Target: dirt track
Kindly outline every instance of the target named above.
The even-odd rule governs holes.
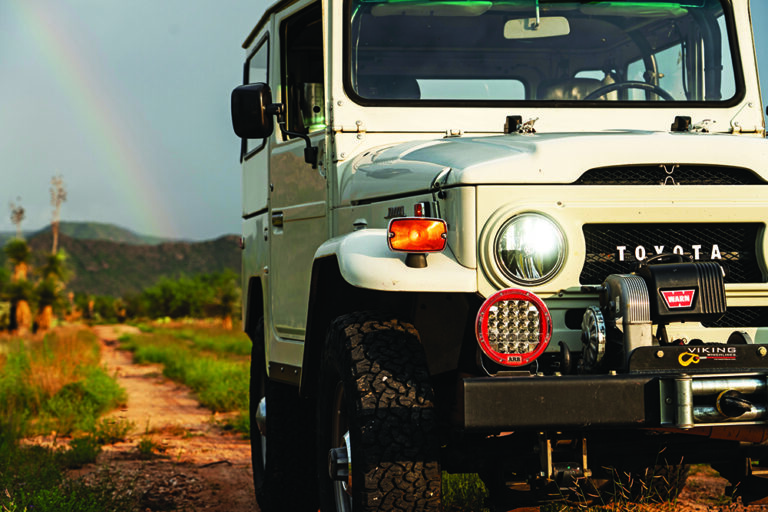
[[[173,510],[186,511],[258,511],[253,492],[249,442],[238,435],[227,432],[220,427],[214,414],[199,405],[188,389],[163,377],[161,365],[134,365],[130,353],[116,349],[117,339],[125,332],[138,332],[129,326],[98,326],[93,329],[103,342],[103,363],[126,390],[128,397],[127,406],[108,415],[132,422],[135,426],[126,442],[106,446],[96,463],[77,471],[73,476],[93,475],[98,471],[107,471],[119,481],[124,482],[139,499],[142,511],[148,512]],[[640,506],[632,510],[655,511],[710,512],[721,511],[768,512],[768,506],[744,506],[728,502],[722,496],[727,482],[706,467],[695,469],[676,506]],[[153,444],[155,453],[148,461],[141,459],[138,446],[142,440]]]
[[[229,512],[234,511],[259,511],[254,499],[249,442],[240,435],[227,432],[219,426],[212,412],[200,406],[186,387],[181,386],[163,377],[161,365],[133,365],[131,353],[116,350],[116,341],[121,334],[136,331],[126,326],[98,326],[93,329],[103,342],[102,361],[110,373],[116,375],[118,382],[127,392],[128,399],[126,407],[107,415],[131,421],[135,426],[126,442],[105,446],[96,464],[81,470],[83,474],[105,466],[125,482],[133,482],[144,511],[172,510]],[[138,444],[143,441],[145,446],[155,446],[154,454],[147,460],[141,460]]]

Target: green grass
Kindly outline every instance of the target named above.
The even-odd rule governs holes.
[[[125,393],[100,365],[98,340],[91,332],[83,330],[67,329],[41,337],[26,339],[16,339],[0,342],[0,353],[4,354],[4,361],[0,361],[0,424],[17,431],[19,435],[25,435],[55,431],[62,434],[68,434],[79,431],[93,431],[100,414],[125,403]]]
[[[108,510],[117,510],[129,512],[139,510],[138,504],[133,500],[137,498],[122,485],[119,486],[106,475],[98,476],[94,482],[87,483],[83,480],[66,478],[65,471],[66,467],[76,467],[90,460],[100,447],[85,439],[68,450],[54,449],[37,446],[21,447],[14,443],[0,445],[0,509],[4,512],[100,512]]]
[[[251,350],[251,343],[247,336],[241,333],[236,334],[231,331],[227,331],[219,329],[211,328],[201,331],[200,329],[186,328],[170,330],[169,334],[181,340],[189,341],[196,349],[213,352],[219,354],[231,354],[243,356],[250,356]],[[163,329],[158,332],[165,332]]]
[[[99,476],[91,483],[66,477],[66,471],[95,461],[103,443],[120,431],[122,425],[97,420],[100,414],[124,402],[125,393],[100,366],[99,356],[100,346],[96,336],[82,329],[62,329],[46,335],[0,340],[0,511],[5,512],[64,512],[73,511],[92,512],[108,510],[138,511],[138,504],[131,501],[132,494],[123,486],[119,488],[108,475]],[[47,447],[19,444],[22,436],[53,431],[60,434],[78,433],[68,446]]]
[[[482,481],[477,474],[452,474],[443,472],[442,477],[443,507],[446,512],[487,512],[490,510],[485,507],[485,501],[488,496],[488,492]]]
[[[230,427],[246,435],[249,430],[248,414],[249,364],[250,342],[244,334],[211,327],[185,327],[176,329],[158,326],[151,331],[121,339],[121,347],[132,351],[137,363],[160,363],[164,365],[163,374],[173,380],[187,385],[195,392],[200,403],[215,412],[228,412],[239,411],[239,415],[229,422]]]

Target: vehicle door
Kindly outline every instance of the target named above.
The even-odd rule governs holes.
[[[326,181],[320,170],[305,162],[305,142],[301,137],[284,136],[277,129],[270,155],[270,263],[271,315],[274,332],[280,340],[304,341],[307,314],[310,279],[314,253],[327,237],[326,194]],[[321,145],[325,135],[324,112],[324,80],[322,18],[320,2],[311,4],[301,3],[282,12],[277,20],[279,50],[272,55],[280,55],[280,84],[273,87],[274,100],[285,104],[286,130],[309,135],[313,146]],[[270,356],[273,360],[284,360],[279,353],[279,342]]]

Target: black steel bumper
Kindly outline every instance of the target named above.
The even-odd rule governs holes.
[[[685,347],[646,347],[636,350],[630,361],[630,373],[614,375],[477,377],[463,379],[463,427],[470,431],[509,431],[523,429],[554,429],[645,428],[664,427],[686,429],[702,426],[747,425],[768,425],[768,362],[757,345],[742,345],[727,353],[728,358],[692,351]],[[743,409],[735,412],[724,405],[722,396],[729,391],[739,397]],[[699,356],[694,359],[688,353]]]

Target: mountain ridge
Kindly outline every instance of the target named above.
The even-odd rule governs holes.
[[[61,221],[59,225],[59,233],[77,239],[105,240],[136,245],[155,245],[167,242],[197,242],[203,240],[192,240],[181,238],[175,238],[141,234],[124,227],[109,223],[90,221]],[[26,240],[43,233],[50,232],[52,228],[50,224],[38,230],[26,230],[21,233]],[[4,245],[10,239],[16,237],[16,232],[0,232],[0,245]]]
[[[90,226],[71,226],[78,223],[67,223],[66,230],[77,236],[71,236],[60,230],[58,247],[67,253],[67,263],[73,274],[66,290],[93,295],[107,295],[117,297],[138,293],[154,284],[162,277],[175,279],[180,277],[223,272],[229,270],[240,276],[240,252],[238,235],[223,235],[212,240],[192,241],[163,239],[150,243],[138,243],[137,238],[142,236],[120,227],[98,223],[83,223]],[[41,267],[52,246],[52,234],[49,226],[25,238],[33,252],[32,269],[34,279],[34,270]],[[90,236],[109,236],[113,238],[87,238]]]

